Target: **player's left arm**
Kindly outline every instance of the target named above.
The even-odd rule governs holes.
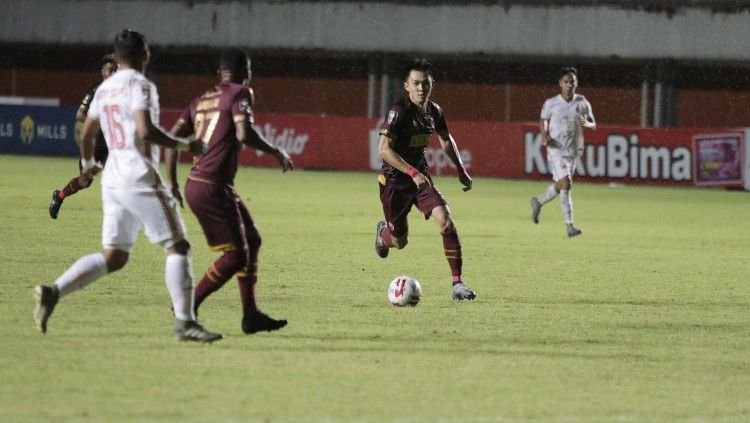
[[[590,130],[596,130],[596,122],[592,110],[590,103],[586,100],[585,100],[582,108],[579,112],[579,122],[581,126]]]
[[[471,190],[473,182],[464,165],[460,156],[460,153],[454,138],[447,130],[439,130],[437,133],[443,150],[457,168],[459,175],[459,180],[464,186],[463,190],[466,191]]]
[[[244,121],[236,125],[236,136],[239,141],[255,149],[274,156],[277,160],[282,168],[282,171],[293,170],[293,162],[288,153],[284,150],[270,144],[258,131],[256,127],[247,120]]]
[[[282,171],[293,170],[293,163],[288,153],[284,150],[270,144],[257,129],[253,124],[252,115],[253,117],[252,107],[254,100],[254,94],[251,88],[247,88],[238,92],[236,97],[232,101],[231,113],[235,126],[235,135],[238,141],[255,149],[274,156],[282,167]]]

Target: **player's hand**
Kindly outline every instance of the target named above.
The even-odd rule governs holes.
[[[206,145],[202,140],[194,140],[190,142],[190,147],[189,152],[196,156],[199,156],[205,154],[207,146]]]
[[[173,196],[178,202],[181,208],[184,208],[183,198],[180,191],[179,186],[178,184],[173,184],[170,191]]]
[[[274,154],[277,160],[281,166],[284,173],[288,170],[293,170],[294,167],[292,159],[286,151],[282,149],[277,149]]]
[[[471,190],[473,182],[471,177],[469,176],[467,172],[464,171],[459,173],[459,180],[464,186],[463,191],[465,192]]]
[[[588,123],[586,117],[583,113],[578,113],[577,116],[577,122],[580,126],[585,127],[586,127],[587,123]]]
[[[430,180],[424,175],[421,173],[416,173],[412,178],[418,189],[420,191],[427,188],[431,186]]]
[[[552,140],[549,134],[545,132],[543,135],[542,145],[546,146],[550,144]]]

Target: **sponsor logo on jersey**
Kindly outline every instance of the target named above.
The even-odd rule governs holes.
[[[586,144],[583,160],[578,157],[576,167],[576,174],[580,176],[615,178],[649,179],[662,180],[685,181],[692,179],[692,160],[690,148],[682,147],[671,148],[658,145],[641,146],[638,133],[628,135],[620,134],[612,134],[608,135],[604,144]],[[524,134],[524,170],[528,175],[536,171],[542,174],[549,174],[546,157],[543,153],[541,134],[529,131]]]
[[[239,107],[241,111],[249,115],[253,114],[252,113],[250,102],[246,99],[242,99],[241,101],[240,99]]]
[[[387,119],[387,123],[390,125],[394,123],[396,119],[397,115],[397,112],[393,110],[390,110]]]
[[[411,148],[415,148],[426,147],[428,144],[429,139],[431,134],[419,134],[412,136],[409,141],[409,147]]]
[[[141,84],[141,92],[143,96],[146,100],[150,100],[151,95],[151,91],[150,84],[145,82]]]

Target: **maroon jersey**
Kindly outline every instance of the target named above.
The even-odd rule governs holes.
[[[426,113],[422,113],[407,97],[391,106],[385,124],[379,133],[393,140],[392,149],[408,163],[427,176],[427,164],[424,151],[432,134],[436,132],[447,132],[448,128],[441,108],[434,102],[428,101],[426,107]],[[381,171],[388,177],[394,177],[403,178],[405,174],[397,170],[384,161]]]
[[[238,156],[242,146],[236,137],[236,125],[246,122],[252,123],[252,94],[250,89],[243,85],[229,82],[222,82],[193,100],[188,108],[179,119],[192,129],[195,139],[200,139],[207,144],[207,149],[205,154],[197,158],[191,171],[190,176],[219,183],[232,185],[237,171]]]

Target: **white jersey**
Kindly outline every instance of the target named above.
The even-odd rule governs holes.
[[[583,132],[581,126],[577,120],[577,115],[581,114],[587,117],[588,120],[593,120],[593,115],[590,104],[583,95],[575,94],[570,102],[564,100],[562,96],[560,95],[547,99],[544,104],[541,111],[541,119],[549,122],[549,134],[552,141],[548,147],[559,149],[564,157],[569,157],[577,155],[576,151],[584,146]]]
[[[159,119],[159,106],[157,88],[139,72],[132,69],[124,69],[116,72],[100,84],[95,93],[89,109],[88,115],[98,120],[107,143],[109,154],[102,176],[101,183],[103,187],[116,188],[155,187],[161,180],[159,169],[159,148],[146,143],[137,136],[133,113],[137,110],[149,110],[153,124],[158,125]]]

